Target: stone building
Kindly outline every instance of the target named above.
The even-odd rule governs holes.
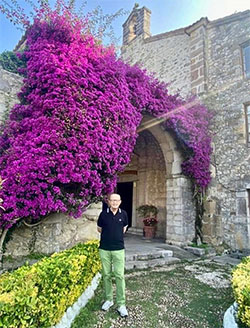
[[[150,9],[135,6],[123,26],[123,43],[121,57],[130,64],[139,64],[150,72],[154,72],[159,79],[168,83],[170,93],[178,92],[185,98],[192,94],[197,95],[214,114],[211,130],[213,138],[213,153],[211,166],[212,180],[207,191],[206,210],[203,229],[207,242],[217,245],[223,244],[234,249],[250,248],[250,87],[250,10],[213,21],[203,18],[189,26],[153,36],[150,33]],[[181,173],[182,156],[173,137],[162,128],[160,124],[149,116],[145,116],[139,130],[139,135],[131,162],[120,176],[117,190],[122,196],[124,208],[128,211],[130,220],[130,232],[142,235],[142,219],[138,217],[137,207],[144,204],[154,204],[159,210],[157,236],[163,238],[168,243],[183,245],[189,243],[194,236],[194,225],[195,211],[190,180]],[[51,215],[43,224],[33,228],[23,227],[16,229],[15,236],[7,245],[7,254],[17,255],[34,251],[53,252],[69,247],[81,240],[97,237],[96,228],[96,220],[101,208],[101,204],[95,204],[80,220],[73,220],[64,215]],[[0,110],[2,114],[15,100],[16,94],[22,83],[21,78],[0,68]]]
[[[213,179],[207,191],[206,210],[204,224],[204,233],[207,241],[214,244],[224,244],[234,249],[250,248],[250,122],[250,10],[238,13],[213,21],[203,18],[189,26],[172,31],[152,36],[150,32],[150,10],[144,7],[140,9],[136,4],[123,26],[123,34],[122,59],[131,64],[138,64],[150,71],[155,73],[160,80],[170,83],[169,89],[171,93],[178,93],[185,98],[193,94],[198,96],[203,103],[214,113],[211,129],[213,140],[213,152],[211,170]],[[180,165],[181,155],[176,147],[175,141],[156,124],[140,132],[133,163],[139,163],[133,189],[136,199],[132,204],[137,205],[147,202],[154,203],[161,207],[163,217],[160,235],[164,234],[167,242],[184,243],[190,240],[194,216],[191,204],[191,191],[187,179],[181,174]],[[132,217],[132,227],[139,228],[140,224],[135,213]],[[126,171],[121,181],[130,181]]]

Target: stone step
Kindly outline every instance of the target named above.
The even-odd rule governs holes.
[[[180,259],[173,257],[173,251],[171,250],[166,250],[160,249],[158,250],[157,250],[132,254],[131,253],[127,254],[126,255],[126,262],[125,267],[127,270],[136,269],[146,269],[151,267],[162,266],[170,264],[179,262],[181,260]]]
[[[128,233],[131,235],[137,235],[142,236],[143,234],[143,229],[141,228],[130,227],[128,230]]]
[[[215,256],[216,254],[216,252],[214,248],[210,247],[206,248],[207,249],[197,247],[185,246],[184,249],[191,253],[193,253],[193,254],[201,257],[204,256]]]
[[[126,262],[129,261],[142,261],[156,259],[165,259],[173,256],[173,251],[169,250],[160,250],[158,251],[146,253],[134,254],[126,254]]]
[[[153,267],[160,266],[168,265],[180,262],[180,260],[179,258],[171,257],[168,257],[164,258],[159,258],[147,260],[127,261],[126,260],[125,268],[126,270],[139,269],[145,269]]]

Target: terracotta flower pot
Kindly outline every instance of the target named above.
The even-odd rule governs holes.
[[[147,239],[151,239],[155,237],[156,226],[144,226],[144,230],[143,228],[144,233],[144,237]]]

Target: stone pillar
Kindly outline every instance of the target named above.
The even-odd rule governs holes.
[[[195,209],[192,201],[191,184],[189,179],[184,176],[180,174],[167,179],[167,216],[166,239],[166,243],[170,243],[178,245],[185,245],[189,243],[193,239],[194,235]]]
[[[184,31],[190,36],[190,49],[191,71],[191,90],[192,94],[197,95],[204,93],[207,89],[207,74],[206,56],[207,50],[206,52],[207,34],[206,26],[208,23],[208,19],[203,17],[200,21],[194,24]]]
[[[127,44],[135,38],[140,35],[143,35],[143,38],[146,38],[150,36],[150,19],[151,11],[145,7],[139,8],[139,4],[135,4],[135,5],[131,13],[126,21],[123,25],[123,45]]]

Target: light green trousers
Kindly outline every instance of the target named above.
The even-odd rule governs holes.
[[[100,259],[101,257],[103,279],[105,292],[106,300],[113,301],[112,274],[112,264],[113,266],[113,270],[115,278],[116,288],[116,302],[118,306],[125,305],[125,279],[124,275],[125,259],[125,250],[107,251],[108,250],[99,249]]]

